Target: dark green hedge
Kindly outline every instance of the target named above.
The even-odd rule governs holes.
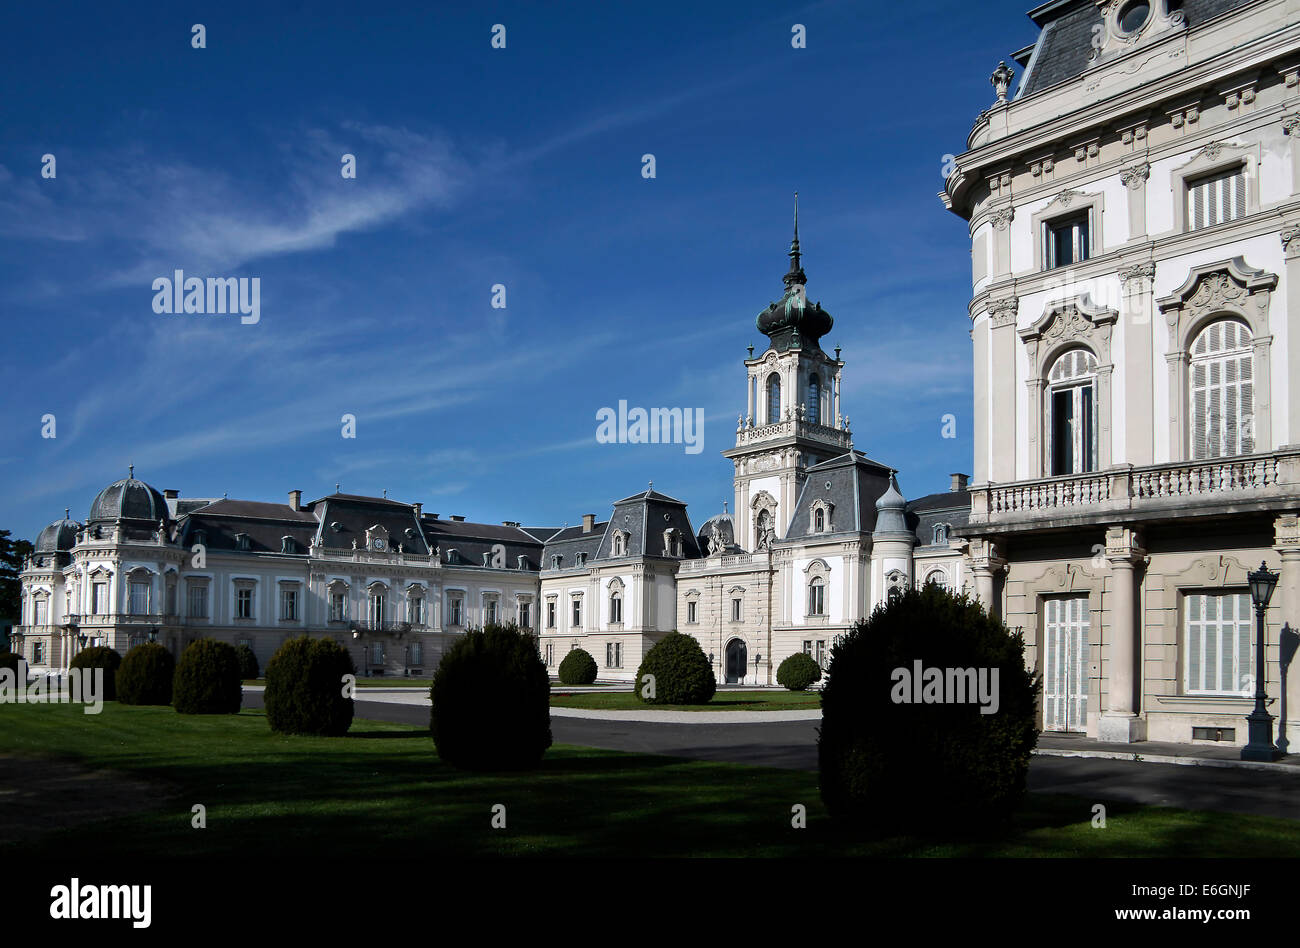
[[[176,663],[170,651],[159,643],[145,643],[130,649],[122,661],[116,676],[117,699],[123,704],[140,705],[171,705],[172,694]]]
[[[104,689],[103,700],[117,700],[116,675],[122,663],[122,656],[112,648],[105,646],[92,646],[83,649],[72,658],[69,664],[70,669],[104,669]]]
[[[236,647],[236,652],[240,667],[241,678],[245,680],[257,679],[260,675],[260,667],[254,651],[247,644],[241,644]]]
[[[693,636],[673,631],[647,652],[638,670],[634,685],[634,694],[644,702],[651,704],[705,704],[712,700],[716,691],[716,679],[710,662],[697,641]],[[653,675],[654,696],[648,695],[646,675]]]
[[[911,590],[859,623],[833,650],[822,695],[822,721],[818,746],[821,794],[832,816],[882,832],[926,835],[942,832],[978,832],[1004,822],[1022,800],[1030,757],[1037,740],[1036,707],[1039,682],[1026,668],[1023,639],[969,598],[955,596],[935,584]],[[984,670],[988,686],[997,670],[996,713],[982,713],[979,692],[957,703],[958,670]],[[914,678],[931,686],[931,703],[910,687]]]
[[[520,770],[537,767],[551,742],[549,704],[550,682],[532,635],[511,624],[469,631],[443,655],[431,686],[431,731],[440,759],[455,767],[470,770]]]
[[[777,673],[777,682],[788,690],[803,691],[821,679],[822,671],[817,662],[808,654],[801,652],[789,656],[780,663]]]
[[[204,638],[196,641],[186,648],[175,671],[173,689],[173,704],[178,712],[188,714],[237,714],[242,704],[242,689],[238,659],[233,646],[215,639]]]
[[[305,635],[288,641],[277,650],[268,663],[266,671],[265,709],[272,730],[279,733],[332,736],[340,736],[347,732],[353,719],[354,705],[352,698],[344,696],[344,675],[355,675],[355,666],[346,648],[330,639],[309,637]]]
[[[561,683],[567,685],[590,685],[596,680],[598,670],[596,660],[585,650],[578,648],[570,651],[561,662],[558,671],[558,678]]]

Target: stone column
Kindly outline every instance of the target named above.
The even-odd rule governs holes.
[[[1276,626],[1290,625],[1293,631],[1300,632],[1300,517],[1295,514],[1284,514],[1275,518],[1275,550],[1279,553],[1281,561],[1279,582],[1270,606],[1274,611]],[[1286,751],[1291,754],[1300,753],[1300,652],[1285,670],[1287,686],[1284,700],[1286,704],[1270,709],[1280,717],[1285,711],[1285,735],[1281,733],[1282,721],[1278,722],[1278,737],[1284,736],[1287,744]],[[1282,642],[1282,653],[1285,658],[1286,644]]]
[[[1139,533],[1129,528],[1116,526],[1108,529],[1106,536],[1106,555],[1111,575],[1105,610],[1105,638],[1108,642],[1107,706],[1099,721],[1099,739],[1106,742],[1128,743],[1146,740],[1146,722],[1137,711],[1137,696],[1143,679],[1142,664],[1138,659],[1141,637],[1137,622],[1135,565],[1144,558]]]
[[[1133,240],[1146,236],[1147,228],[1146,201],[1146,184],[1149,177],[1150,167],[1145,161],[1121,170],[1120,177],[1127,190],[1129,231],[1128,239]]]
[[[754,414],[754,405],[755,377],[751,372],[747,378],[747,411],[746,416],[747,422],[753,418]]]
[[[1300,365],[1300,332],[1288,331],[1284,364],[1287,368],[1288,430],[1284,433],[1280,432],[1276,440],[1279,444],[1300,445],[1300,384],[1292,373],[1295,367]],[[1300,219],[1284,222],[1280,235],[1286,262],[1286,312],[1292,319],[1300,310]],[[1256,450],[1271,449],[1272,445],[1257,445]],[[1300,626],[1300,616],[1296,623]]]
[[[970,541],[971,570],[975,580],[976,598],[990,615],[1000,615],[1001,611],[995,597],[995,588],[994,581],[996,574],[1006,567],[1006,562],[1000,555],[1000,551],[994,541],[984,539]]]
[[[1004,483],[1016,480],[1016,426],[1017,414],[1015,400],[1016,358],[1018,297],[990,301],[990,344],[992,348],[992,376],[989,381],[993,424],[990,436],[992,453],[989,480]]]
[[[1125,389],[1125,403],[1122,413],[1126,416],[1124,462],[1139,466],[1154,464],[1154,379],[1152,370],[1153,296],[1154,263],[1146,262],[1119,269],[1119,274],[1123,291],[1125,345],[1122,366]]]

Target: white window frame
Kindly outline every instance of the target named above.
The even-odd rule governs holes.
[[[1228,318],[1214,320],[1203,327],[1192,340],[1188,361],[1189,425],[1188,436],[1192,460],[1206,460],[1250,454],[1256,450],[1255,414],[1257,409],[1255,394],[1254,339],[1249,327],[1241,319]],[[1210,346],[1229,335],[1246,342],[1209,351]],[[1198,347],[1208,350],[1198,356]]]
[[[1254,617],[1250,594],[1247,590],[1213,591],[1188,591],[1184,596],[1184,651],[1182,678],[1185,694],[1250,697],[1254,689]],[[1225,633],[1232,638],[1224,643]]]

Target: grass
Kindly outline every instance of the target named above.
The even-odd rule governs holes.
[[[815,710],[820,708],[820,696],[818,692],[765,691],[743,692],[733,691],[717,692],[711,701],[702,705],[648,705],[631,692],[587,694],[564,693],[563,686],[552,686],[551,707],[608,710],[757,711]]]
[[[254,866],[260,856],[334,860],[363,853],[368,860],[495,855],[602,856],[1074,856],[1290,856],[1300,849],[1300,821],[1112,804],[1104,831],[1089,827],[1093,799],[1032,794],[1009,830],[994,838],[939,842],[899,837],[873,840],[857,837],[830,821],[819,800],[815,774],[564,746],[552,747],[540,768],[525,775],[463,773],[442,765],[424,728],[358,720],[345,738],[301,738],[272,735],[261,712],[247,711],[235,716],[182,716],[167,708],[127,707],[108,702],[101,715],[88,716],[70,705],[0,706],[0,754],[32,755],[28,780],[14,782],[15,793],[40,794],[41,754],[78,759],[92,769],[107,768],[156,787],[145,811],[63,828],[57,797],[36,797],[50,831],[20,844],[0,845],[0,856],[31,858],[170,858],[239,857]],[[791,808],[798,803],[807,807],[807,829],[791,829]],[[507,807],[507,828],[494,830],[489,825],[495,803]],[[191,829],[191,807],[206,806],[207,829]]]

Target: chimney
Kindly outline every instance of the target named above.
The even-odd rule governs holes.
[[[583,534],[592,532],[595,521],[595,514],[584,514],[582,518],[582,530]]]
[[[301,500],[302,490],[291,490],[289,493],[289,505],[292,511],[299,511],[301,508]]]
[[[464,522],[465,518],[463,515],[451,515],[449,519],[455,522]]]
[[[422,516],[422,502],[418,502],[413,504],[415,516],[418,521]]]
[[[520,525],[520,523],[515,521],[501,521],[502,525],[507,527],[518,528]]]
[[[164,489],[164,495],[165,499],[177,499],[179,496],[179,491],[175,489]]]
[[[438,520],[439,518],[439,514],[435,512],[429,514],[430,518],[434,520]]]
[[[960,473],[954,473],[950,475],[951,479],[950,492],[957,492],[967,489],[968,479],[968,475]]]

